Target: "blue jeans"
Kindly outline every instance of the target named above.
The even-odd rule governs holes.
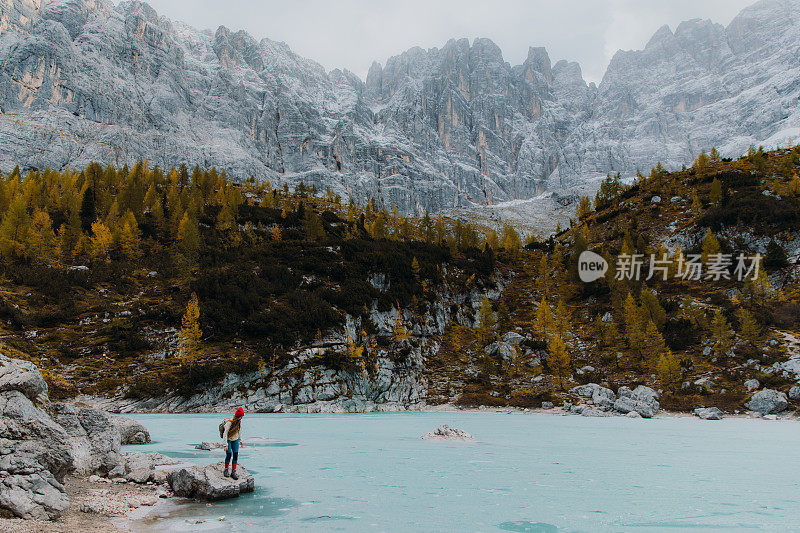
[[[238,461],[238,454],[240,443],[240,439],[236,439],[238,440],[232,441],[228,440],[227,443],[225,463],[226,467],[231,461],[231,457],[233,465],[236,465]]]

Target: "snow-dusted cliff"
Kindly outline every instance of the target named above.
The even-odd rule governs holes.
[[[118,164],[144,158],[162,166],[182,164],[221,167],[240,177],[312,183],[361,200],[374,195],[407,211],[436,210],[529,198],[547,188],[556,189],[608,171],[646,171],[657,159],[672,167],[691,161],[700,150],[715,145],[725,154],[739,153],[752,144],[775,144],[800,135],[800,0],[764,0],[742,11],[727,28],[698,19],[658,31],[643,50],[616,53],[599,88],[584,81],[578,64],[559,61],[553,66],[544,48],[531,48],[523,65],[509,66],[497,45],[486,39],[449,41],[440,49],[413,48],[371,69],[365,82],[345,70],[326,73],[320,65],[294,54],[285,44],[220,28],[212,35],[166,19],[136,0],[115,6],[102,0],[0,0],[0,170],[15,167],[78,167],[92,160]]]

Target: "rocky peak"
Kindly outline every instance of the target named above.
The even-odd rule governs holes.
[[[540,74],[546,84],[553,84],[553,74],[551,66],[551,62],[548,53],[544,47],[530,47],[528,53],[527,57],[523,65],[523,71],[526,80],[533,82],[536,78],[536,73]],[[580,74],[580,68],[578,67],[579,76]]]

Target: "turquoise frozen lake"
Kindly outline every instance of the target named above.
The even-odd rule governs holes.
[[[766,531],[800,530],[800,423],[746,419],[707,421],[691,418],[642,419],[462,412],[335,415],[246,415],[243,426],[243,438],[268,437],[272,440],[241,449],[240,462],[256,476],[256,493],[234,500],[212,504],[180,505],[135,527],[164,531],[536,531],[651,531],[760,529]],[[190,463],[207,464],[220,460],[223,453],[194,450],[194,443],[215,439],[221,415],[136,415],[150,430],[153,444],[129,447],[125,450],[158,451]],[[474,434],[476,443],[422,441],[418,436],[444,423]]]

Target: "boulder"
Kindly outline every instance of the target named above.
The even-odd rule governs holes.
[[[204,450],[208,451],[218,449],[223,449],[227,447],[227,445],[221,442],[217,441],[203,441],[195,446],[195,449]]]
[[[62,426],[70,437],[72,444],[71,453],[73,457],[75,471],[79,474],[84,475],[97,474],[106,475],[119,465],[121,458],[120,454],[121,438],[120,433],[112,420],[112,415],[100,410],[86,407],[77,407],[71,404],[59,403],[53,406],[54,418],[56,422]]]
[[[64,476],[73,468],[69,435],[41,408],[35,403],[48,403],[47,386],[33,363],[0,356],[0,509],[20,518],[46,520],[58,518],[68,509],[69,501],[62,484]]]
[[[497,357],[503,360],[516,359],[517,353],[516,347],[511,344],[502,341],[498,341],[488,345],[485,349],[485,353],[490,356]]]
[[[716,407],[704,407],[700,408],[696,408],[693,413],[697,416],[702,419],[709,420],[719,420],[723,418],[723,412]]]
[[[511,331],[513,332],[508,332],[504,334],[501,338],[503,342],[510,345],[515,347],[519,345],[525,338],[521,334]]]
[[[139,483],[145,483],[149,481],[155,481],[156,466],[171,465],[176,465],[181,462],[157,452],[129,452],[122,455],[122,459],[119,466],[112,471],[109,475],[112,477],[118,476],[123,477],[128,481]]]
[[[748,409],[763,414],[772,414],[779,413],[786,409],[788,402],[786,394],[772,389],[764,389],[753,394],[750,400],[745,404]]]
[[[554,406],[553,402],[545,401],[543,401],[541,405],[541,408],[544,409],[552,409],[555,407]]]
[[[606,388],[594,383],[590,383],[572,388],[569,392],[575,394],[588,398],[591,398],[593,403],[597,406],[603,408],[608,409],[612,408],[616,399],[616,394],[610,389]]]
[[[796,400],[800,399],[800,386],[794,386],[789,389],[788,394],[789,399],[794,400]]]
[[[139,444],[151,443],[151,438],[148,430],[140,423],[130,418],[124,416],[109,413],[110,420],[117,429],[120,435],[122,445]]]
[[[756,379],[749,379],[744,382],[744,385],[748,392],[751,392],[758,389],[760,385],[759,381]]]
[[[0,354],[0,392],[12,391],[16,391],[21,393],[33,402],[38,403],[47,403],[48,386],[41,374],[33,363],[26,361],[16,359],[12,359]]]
[[[622,413],[629,413],[634,411],[645,418],[652,418],[659,410],[658,393],[652,389],[645,386],[641,385],[632,390],[627,387],[620,387],[619,392],[620,397],[614,402],[613,409]]]
[[[176,496],[191,498],[208,501],[214,501],[238,497],[240,494],[254,492],[254,478],[242,465],[237,468],[239,479],[235,480],[223,476],[224,464],[222,462],[204,467],[195,466],[174,470],[167,475],[167,482]]]
[[[444,440],[467,441],[474,441],[475,439],[471,434],[459,429],[451,428],[447,425],[441,425],[440,427],[425,434],[420,437],[421,439],[430,440]]]

